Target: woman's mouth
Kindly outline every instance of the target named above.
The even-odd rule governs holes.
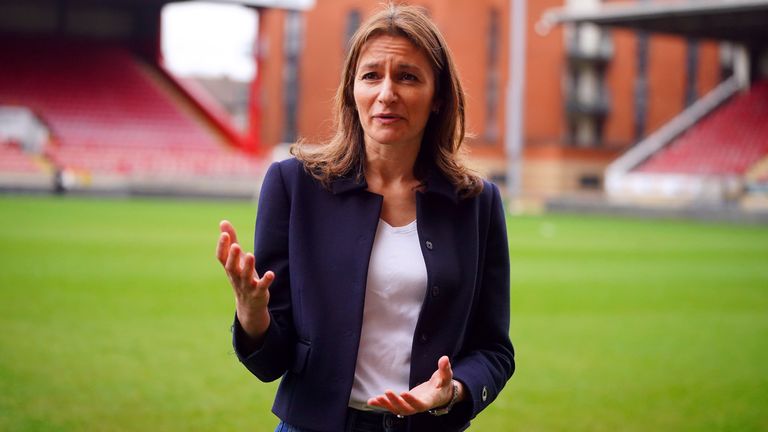
[[[382,113],[384,114],[380,114],[374,115],[374,119],[375,119],[380,123],[386,125],[394,123],[402,119],[402,117],[398,115],[389,113]]]

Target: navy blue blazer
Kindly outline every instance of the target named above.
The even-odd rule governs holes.
[[[326,190],[293,158],[270,166],[261,189],[256,223],[254,252],[259,275],[270,269],[276,276],[270,290],[271,322],[261,346],[249,353],[243,331],[235,318],[232,344],[239,359],[259,380],[270,381],[282,377],[272,411],[288,424],[317,431],[342,431],[354,375],[362,322],[368,263],[384,197],[368,191],[365,181],[351,177],[338,179]],[[410,387],[426,382],[437,368],[437,360],[444,354],[450,358],[455,378],[464,384],[467,398],[446,415],[437,417],[425,413],[408,417],[410,431],[457,431],[467,428],[470,420],[494,400],[515,370],[514,353],[509,337],[509,262],[504,210],[497,187],[487,181],[479,197],[460,199],[449,181],[435,170],[427,179],[424,192],[416,192],[417,229],[427,269],[427,293],[416,326],[412,348]]]

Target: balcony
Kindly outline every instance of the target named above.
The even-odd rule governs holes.
[[[566,111],[570,117],[571,116],[606,117],[610,111],[610,97],[607,91],[603,91],[592,97],[584,97],[573,92],[566,99]]]
[[[582,29],[574,32],[567,38],[566,47],[566,59],[574,66],[585,64],[599,66],[603,66],[610,62],[614,55],[614,47],[612,38],[608,33],[601,31],[593,32],[586,29]]]

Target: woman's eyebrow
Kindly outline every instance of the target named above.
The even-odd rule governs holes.
[[[407,70],[422,71],[422,68],[417,65],[412,63],[401,62],[396,65],[397,70]],[[376,61],[371,61],[359,65],[357,69],[359,70],[364,69],[376,69],[382,67],[382,62]]]
[[[404,69],[411,70],[420,71],[423,69],[415,64],[402,62],[397,64],[397,68],[400,69]]]
[[[376,61],[372,61],[362,64],[360,64],[357,69],[359,70],[362,69],[375,69],[381,66],[381,62]]]

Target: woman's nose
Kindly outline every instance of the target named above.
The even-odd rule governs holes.
[[[387,77],[382,80],[381,85],[378,96],[378,101],[385,104],[391,104],[397,100],[397,96],[395,90],[394,84],[391,78]]]

